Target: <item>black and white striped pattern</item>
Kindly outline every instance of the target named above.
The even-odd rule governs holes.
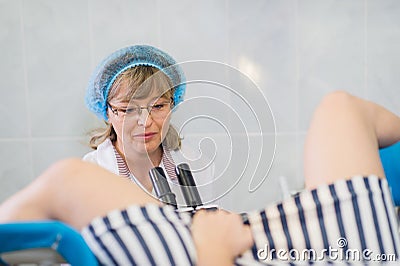
[[[170,179],[177,182],[177,176],[175,170],[175,168],[176,166],[171,154],[170,150],[169,150],[164,147],[163,151],[163,157],[162,159],[164,167]]]
[[[175,163],[172,157],[170,150],[164,148],[163,153],[162,161],[165,169],[169,177],[173,180],[177,181],[177,176],[175,170]],[[114,152],[117,162],[118,169],[119,175],[127,177],[131,177],[131,173],[128,166],[127,166],[126,162],[114,146],[113,145]]]
[[[85,227],[82,231],[82,235],[89,246],[97,257],[101,264],[110,265],[195,265],[196,257],[196,252],[189,228],[190,220],[190,216],[185,214],[178,214],[175,209],[169,206],[161,207],[150,204],[142,207],[138,206],[132,206],[123,211],[116,210],[111,212],[104,217],[94,219],[89,226]]]
[[[300,252],[313,249],[318,254],[322,254],[323,249],[339,249],[344,255],[346,251],[356,250],[361,251],[368,249],[372,250],[371,259],[380,254],[394,254],[397,260],[399,253],[399,235],[397,221],[392,200],[386,180],[380,179],[375,176],[363,177],[359,176],[348,180],[341,180],[331,185],[322,186],[315,190],[305,191],[294,197],[260,211],[249,213],[249,222],[256,242],[252,249],[242,257],[252,260],[260,259],[259,250],[269,249],[269,256],[261,257],[267,263],[277,261],[282,258],[277,257],[277,252],[272,252],[273,248],[276,251],[281,249],[287,251],[295,250]],[[339,259],[346,258],[343,254]],[[344,240],[347,244],[342,247]]]
[[[348,180],[340,180],[331,185],[322,186],[314,190],[302,192],[296,196],[262,210],[249,213],[248,218],[255,242],[254,246],[236,261],[236,265],[257,265],[261,263],[272,265],[305,265],[300,261],[287,262],[277,257],[277,253],[265,260],[259,256],[259,250],[271,249],[301,252],[305,250],[314,250],[318,256],[322,254],[322,250],[331,248],[341,250],[343,255],[348,250],[372,250],[371,258],[376,255],[394,255],[398,260],[400,244],[397,219],[387,182],[374,176],[364,177],[359,176]],[[83,229],[82,234],[89,246],[102,264],[109,265],[195,265],[196,253],[190,230],[191,216],[186,213],[178,213],[170,206],[161,207],[149,204],[143,207],[132,206],[122,211],[112,211],[106,217],[94,219],[91,224]],[[329,263],[333,265],[341,264],[342,256]],[[314,265],[326,265],[319,260],[311,261]],[[346,240],[346,245],[340,246],[338,240]],[[353,265],[350,261],[345,264]],[[354,265],[359,265],[356,260]],[[326,260],[332,259],[326,256]]]
[[[116,146],[113,146],[114,152],[116,158],[118,169],[119,175],[121,176],[130,177],[131,172],[130,174],[129,168],[128,168],[124,159],[120,154],[115,147]]]

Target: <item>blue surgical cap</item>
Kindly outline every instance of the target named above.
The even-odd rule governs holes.
[[[112,53],[99,64],[92,75],[87,88],[85,99],[86,107],[101,119],[108,121],[107,112],[107,100],[110,88],[117,77],[126,70],[138,66],[150,66],[158,69],[168,76],[175,88],[174,93],[174,103],[176,107],[183,99],[185,91],[185,78],[182,70],[173,58],[166,53],[154,47],[147,45],[135,45],[133,46],[126,47]]]

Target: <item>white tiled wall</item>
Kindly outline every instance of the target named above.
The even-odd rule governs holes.
[[[186,1],[182,0],[162,1],[119,0],[115,1],[99,0],[0,0],[0,108],[1,114],[0,149],[0,201],[26,184],[53,162],[64,157],[81,156],[90,149],[84,144],[88,141],[87,132],[101,123],[85,109],[83,98],[90,73],[99,61],[114,50],[133,44],[148,44],[156,46],[169,53],[179,62],[195,60],[209,60],[231,65],[250,78],[245,81],[239,79],[228,66],[223,72],[204,63],[188,67],[188,77],[201,70],[204,76],[241,88],[235,91],[213,85],[192,84],[187,96],[210,95],[223,103],[209,100],[194,102],[192,109],[201,113],[205,104],[208,114],[215,112],[214,120],[188,125],[187,136],[197,139],[207,136],[216,141],[217,173],[226,168],[223,178],[234,179],[244,170],[245,174],[236,187],[223,198],[224,207],[241,211],[259,207],[281,198],[279,187],[279,176],[287,177],[290,189],[300,189],[303,183],[302,166],[302,148],[307,127],[313,110],[320,99],[329,91],[340,89],[377,101],[399,114],[398,93],[400,58],[400,3],[396,0],[264,0]],[[254,180],[260,180],[268,172],[267,180],[253,193],[248,192],[248,182],[254,172]],[[187,106],[182,106],[182,113],[176,112],[176,119],[187,116]],[[249,106],[254,108],[257,118],[249,113]],[[233,158],[227,163],[223,157],[231,154]],[[218,189],[224,190],[224,183],[218,183]],[[248,144],[247,148],[231,141]],[[230,129],[228,134],[222,124]],[[257,119],[261,120],[261,132]]]

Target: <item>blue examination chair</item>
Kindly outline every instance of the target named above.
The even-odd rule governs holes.
[[[0,224],[0,265],[12,265],[28,263],[34,263],[38,265],[50,265],[67,263],[73,265],[83,265],[87,266],[98,265],[96,258],[88,247],[79,233],[74,229],[63,223],[55,221],[39,221],[37,222],[23,222],[4,224]],[[400,142],[388,147],[380,150],[380,154],[386,176],[391,187],[394,201],[396,206],[400,206]]]
[[[380,155],[383,166],[387,180],[392,191],[392,195],[394,202],[395,206],[400,206],[400,141],[398,143],[380,150]]]
[[[55,221],[39,221],[37,222],[21,222],[5,224],[0,224],[0,265],[14,265],[32,263],[39,265],[45,265],[64,264],[92,266],[98,265],[97,260],[79,233],[71,227],[61,222]]]

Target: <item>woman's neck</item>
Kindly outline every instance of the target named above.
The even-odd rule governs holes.
[[[130,171],[141,184],[150,192],[151,192],[153,188],[149,175],[150,168],[151,169],[158,166],[161,162],[163,154],[162,148],[160,147],[156,150],[151,153],[145,154],[147,153],[140,153],[129,151],[121,152],[123,151],[116,141],[115,145],[114,145],[117,151],[125,161]]]

